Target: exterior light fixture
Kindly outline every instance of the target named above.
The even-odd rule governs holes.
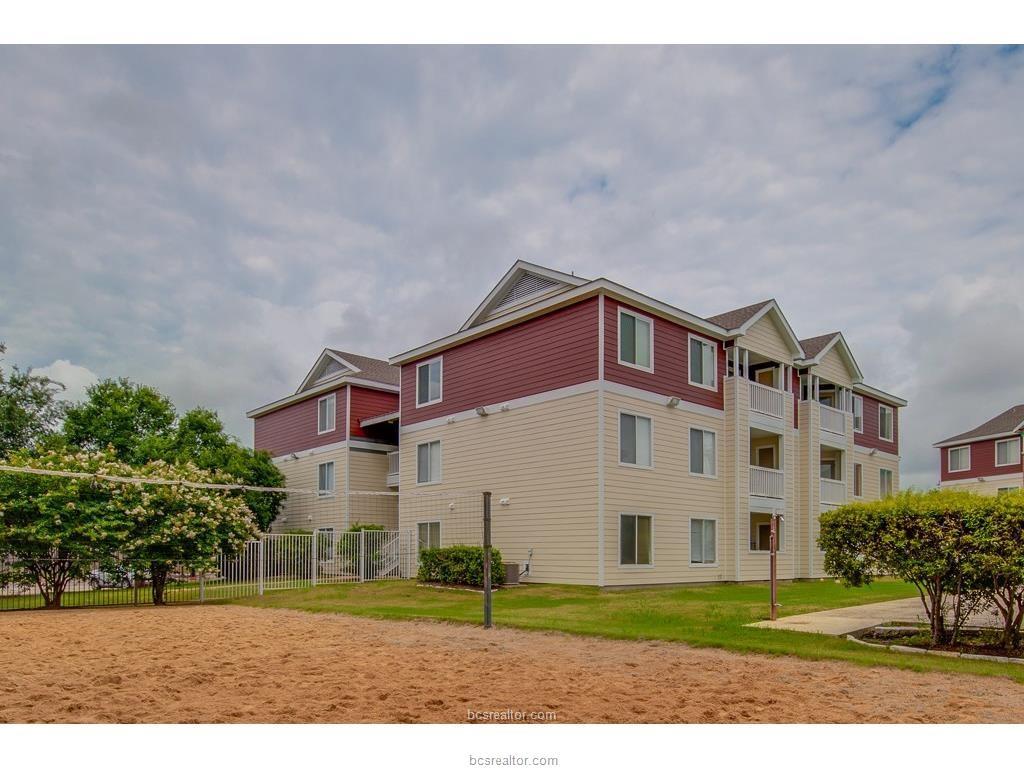
[[[482,406],[478,406],[475,410],[478,415],[482,417],[488,415],[486,408]]]
[[[680,402],[680,397],[671,397],[667,403],[667,406],[671,408],[675,408],[679,406]]]

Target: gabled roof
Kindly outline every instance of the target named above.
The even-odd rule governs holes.
[[[484,299],[459,330],[463,331],[481,323],[494,315],[518,308],[563,290],[585,284],[590,281],[571,274],[518,260]]]
[[[805,355],[807,359],[815,358],[824,350],[827,345],[835,339],[840,336],[839,332],[833,332],[810,338],[799,341],[804,350]]]
[[[844,360],[852,375],[853,382],[857,384],[863,382],[863,375],[850,349],[841,332],[833,332],[802,340],[799,342],[805,353],[802,363],[808,365],[818,364],[831,349],[836,348],[840,355]]]
[[[386,360],[364,356],[358,354],[331,349],[330,351],[344,359],[353,363],[358,366],[359,378],[396,386],[400,385],[401,373],[399,367],[390,365]]]
[[[969,431],[951,437],[934,444],[934,447],[942,447],[957,443],[971,442],[987,438],[994,438],[1011,436],[1024,430],[1024,403],[1010,408],[1000,414]]]
[[[777,326],[788,345],[795,358],[801,358],[805,356],[805,351],[785,316],[774,299],[770,299],[707,318],[708,321],[723,327],[732,334],[739,335],[745,334],[752,326],[766,316],[771,314]]]

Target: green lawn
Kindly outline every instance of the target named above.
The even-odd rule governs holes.
[[[809,659],[834,659],[869,665],[885,665],[910,669],[1007,676],[1024,684],[1024,666],[904,654],[866,648],[840,638],[785,631],[750,628],[743,625],[767,618],[768,585],[711,585],[623,590],[602,590],[592,587],[553,585],[529,585],[495,592],[494,615],[496,625],[535,630],[548,630],[632,640],[664,640],[737,651],[793,655]],[[424,587],[410,581],[331,585],[270,593],[262,597],[245,598],[231,602],[258,607],[295,609],[313,612],[332,612],[386,619],[427,619],[474,623],[481,623],[481,594]],[[903,582],[883,581],[866,588],[850,589],[831,582],[803,582],[780,585],[781,616],[915,596],[917,590]]]

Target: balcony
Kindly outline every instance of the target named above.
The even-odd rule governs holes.
[[[784,471],[780,470],[753,466],[749,466],[749,495],[767,498],[780,499],[784,498]]]
[[[399,451],[388,452],[388,470],[386,483],[388,487],[397,487],[399,484]]]
[[[823,404],[819,404],[820,412],[820,426],[822,430],[837,435],[842,436],[846,436],[846,414],[842,411]]]
[[[820,480],[820,503],[834,506],[841,505],[846,503],[846,486],[845,482],[822,478]]]
[[[751,381],[749,383],[750,402],[749,406],[751,411],[780,419],[784,417],[787,395],[784,391]]]

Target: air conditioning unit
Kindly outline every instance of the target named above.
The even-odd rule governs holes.
[[[505,562],[504,565],[505,572],[504,585],[519,585],[519,579],[520,567],[518,563]]]

